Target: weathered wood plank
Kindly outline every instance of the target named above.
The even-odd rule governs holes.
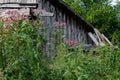
[[[79,31],[78,21],[76,21],[76,37],[77,39],[75,40],[79,42],[79,33],[80,29]]]
[[[37,3],[37,0],[0,0],[0,3]]]
[[[92,33],[90,31],[88,34],[93,41],[96,45],[97,47],[99,44],[99,43]]]
[[[46,50],[47,54],[48,52],[48,56],[53,56],[52,51],[49,50],[51,49],[55,49],[56,45],[55,45],[57,41],[55,40],[57,40],[59,36],[53,37],[55,39],[49,39],[52,37],[52,33],[56,31],[56,29],[53,25],[54,22],[58,22],[63,23],[61,22],[66,22],[67,25],[66,26],[63,31],[63,32],[61,32],[60,36],[62,36],[64,32],[64,35],[66,35],[66,38],[65,36],[64,40],[68,39],[79,42],[80,43],[84,42],[88,43],[88,39],[89,41],[90,39],[89,43],[93,42],[92,41],[92,40],[89,36],[89,39],[86,37],[88,37],[87,32],[87,30],[85,30],[87,25],[86,26],[84,22],[83,24],[83,21],[76,20],[73,16],[69,15],[69,13],[67,13],[64,9],[60,9],[58,5],[58,8],[57,5],[51,5],[55,2],[51,3],[48,1],[50,0],[39,0],[39,5],[38,5],[40,9],[42,9],[46,11],[47,12],[55,14],[51,16],[41,16],[43,20],[44,19],[46,21],[44,26],[48,27],[48,23],[50,25],[50,29],[45,32],[46,34],[46,38],[48,41],[48,45],[47,43],[46,47],[47,45]],[[49,43],[53,43],[52,40],[53,42],[54,40],[54,44],[49,44]]]
[[[75,30],[74,32],[75,36],[75,41],[79,41],[77,39],[77,33],[78,35],[77,30],[77,22],[78,21],[74,20]]]
[[[66,23],[66,27],[65,25],[63,32],[63,37],[64,35],[63,41],[66,40],[66,31],[67,27],[66,29],[67,25]],[[62,18],[63,22],[67,23],[66,22],[66,16],[64,12],[62,12]]]
[[[44,10],[42,10],[42,14],[39,16],[51,17],[55,14],[53,13],[47,12]]]
[[[71,41],[72,37],[71,34],[72,36],[71,32],[72,34],[71,29],[71,20],[70,16],[67,15],[67,20],[68,24],[67,28],[68,26],[68,33],[67,31],[68,36],[68,40],[69,38]]]
[[[36,5],[26,5],[22,6],[18,4],[3,4],[5,5],[1,5],[0,8],[36,8]]]
[[[78,20],[78,26],[77,24],[78,30],[78,34],[77,32],[78,36],[78,42],[81,42],[81,31],[80,26],[81,26]]]
[[[74,35],[75,37],[74,32],[74,22],[72,18],[71,19],[71,27],[70,25],[71,31],[71,40],[75,41],[74,40]]]
[[[107,37],[106,38],[104,34],[102,34],[103,38],[107,41],[105,42],[108,42],[110,46],[113,46],[113,44],[109,41]]]

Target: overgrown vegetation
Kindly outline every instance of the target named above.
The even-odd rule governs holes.
[[[108,37],[114,44],[119,44],[120,42],[120,38],[119,40],[120,35],[117,33],[120,33],[120,2],[119,0],[115,0],[118,1],[116,5],[112,6],[114,5],[110,3],[114,0],[62,0],[64,1],[72,8],[80,15],[90,22],[92,25],[98,29]]]
[[[55,52],[56,52],[53,59],[51,60],[47,57],[45,52],[44,51],[44,47],[47,42],[45,38],[44,31],[46,31],[46,28],[42,27],[42,24],[40,20],[35,20],[37,21],[31,20],[16,20],[14,17],[14,22],[10,22],[10,25],[5,22],[1,22],[0,31],[0,80],[119,80],[120,78],[120,48],[115,46],[109,47],[111,46],[99,47],[85,53],[81,45],[76,45],[76,42],[70,41],[72,40],[67,40],[63,42],[60,40],[64,37],[63,36],[59,36],[58,41],[56,44]],[[59,24],[61,23],[57,23],[58,29],[57,29],[55,34],[53,34],[53,37],[57,35],[58,36],[60,32],[65,24],[66,23]],[[117,34],[119,33],[115,33],[113,34]]]
[[[118,48],[111,47],[107,46],[103,48],[104,47],[100,47],[94,51],[94,50],[85,53],[82,47],[80,46],[74,46],[66,42],[67,43],[62,43],[57,45],[56,52],[57,50],[56,55],[57,54],[52,61],[49,61],[47,57],[43,51],[41,50],[45,40],[43,34],[38,34],[41,28],[43,31],[42,26],[39,30],[40,24],[36,25],[38,26],[33,26],[33,21],[30,21],[29,24],[22,20],[16,22],[16,24],[12,25],[10,30],[9,28],[9,33],[3,33],[6,31],[1,30],[0,43],[0,54],[1,52],[0,59],[0,70],[1,68],[0,75],[0,79],[2,76],[2,80],[50,80],[116,80],[120,79],[119,72],[120,74],[120,49]],[[39,20],[38,23],[40,23]]]
[[[46,68],[49,62],[46,59],[45,55],[43,55],[41,49],[42,49],[42,45],[44,42],[44,36],[43,38],[42,33],[39,33],[40,24],[37,24],[35,27],[33,24],[34,21],[30,21],[30,22],[22,20],[17,20],[19,21],[14,22],[12,26],[6,26],[9,27],[8,29],[3,26],[0,31],[1,32],[3,32],[0,35],[0,55],[0,69],[2,69],[3,73],[3,80],[36,80],[36,79],[40,80],[40,79],[44,80],[45,77],[43,76],[47,74],[46,69],[48,68]],[[39,21],[36,23],[40,23]],[[41,29],[43,30],[42,27]],[[5,30],[6,29],[8,30]]]
[[[120,66],[119,60],[120,62],[119,56],[120,58],[120,50],[115,48],[106,46],[107,47],[101,48],[103,47],[96,48],[98,49],[94,52],[92,49],[90,52],[84,53],[81,47],[74,48],[70,49],[66,48],[67,47],[63,45],[65,44],[61,44],[59,47],[58,54],[54,61],[53,60],[52,71],[52,80],[83,80],[118,80],[120,79],[119,75],[120,71],[119,71],[120,69],[119,64]],[[54,76],[56,77],[53,77]]]

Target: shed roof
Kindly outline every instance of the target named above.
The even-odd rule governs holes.
[[[74,10],[69,7],[69,5],[67,5],[64,1],[60,0],[46,0],[49,1],[54,5],[64,10],[68,13],[70,14],[68,15],[70,15],[79,21],[81,21],[85,24],[87,25],[85,27],[87,28],[87,32],[88,31],[92,32],[90,31],[94,32],[94,26],[87,21],[81,16],[74,11]]]

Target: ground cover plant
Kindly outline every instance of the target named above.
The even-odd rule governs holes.
[[[55,59],[52,64],[51,69],[52,67],[52,73],[51,77],[52,79],[50,80],[119,80],[120,78],[120,74],[119,76],[120,70],[120,50],[119,48],[115,49],[117,48],[107,46],[103,48],[104,47],[100,47],[95,50],[97,51],[92,50],[88,52],[83,52],[82,48],[81,47],[71,48],[65,48],[67,47],[63,44],[62,43],[59,47],[57,58],[56,56]]]
[[[41,50],[42,48],[42,44],[45,42],[44,37],[40,31],[42,28],[42,30],[44,29],[40,26],[42,25],[40,21],[38,20],[29,20],[21,18],[19,19],[18,20],[17,16],[12,15],[11,17],[10,15],[11,20],[9,21],[1,22],[0,35],[0,68],[3,75],[2,79],[5,80],[40,80],[40,79],[44,80],[45,77],[41,75],[44,75],[48,73],[45,71],[48,63],[48,61],[46,61],[46,59],[45,55],[43,55]],[[36,23],[37,21],[37,25]],[[9,22],[11,23],[8,23]]]
[[[46,56],[46,52],[43,49],[47,41],[43,32],[46,31],[46,28],[42,27],[43,23],[42,24],[41,20],[35,19],[37,20],[18,19],[15,15],[13,19],[13,17],[11,18],[13,22],[9,22],[11,23],[1,21],[0,24],[0,75],[0,80],[119,80],[120,78],[120,50],[119,48],[114,46],[110,47],[111,46],[99,47],[98,48],[88,51],[89,52],[84,52],[82,45],[78,45],[78,43],[71,40],[67,40],[61,41],[64,37],[64,35],[60,36],[57,41],[56,44],[55,54],[52,60]],[[56,31],[52,36],[54,37],[59,35],[66,24],[64,23],[57,23],[59,22],[55,23],[56,27],[58,27]]]

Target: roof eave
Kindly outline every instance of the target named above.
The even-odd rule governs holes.
[[[48,0],[50,1],[56,5],[56,6],[61,7],[66,10],[69,10],[71,13],[71,15],[77,17],[77,19],[78,19],[86,23],[87,24],[87,28],[90,28],[90,32],[91,31],[95,32],[94,31],[94,26],[87,21],[81,16],[77,14],[76,13],[75,11],[68,6],[68,4],[67,4],[61,0]],[[88,31],[89,31],[89,30],[88,30]]]

